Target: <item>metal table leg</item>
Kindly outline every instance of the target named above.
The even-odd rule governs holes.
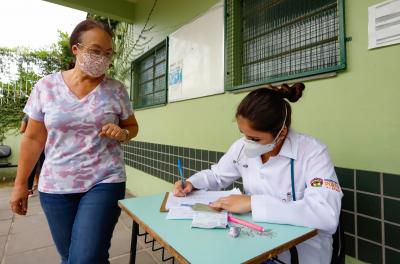
[[[138,235],[139,231],[139,225],[134,221],[133,221],[131,239],[130,257],[130,259],[129,263],[131,264],[135,264],[136,260],[136,256],[137,240]]]

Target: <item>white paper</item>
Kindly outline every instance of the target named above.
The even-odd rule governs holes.
[[[400,43],[400,0],[389,0],[391,1],[386,1],[380,4],[375,5],[368,8],[368,48],[370,49]]]
[[[204,228],[226,228],[226,227],[228,223],[228,215],[227,211],[217,212],[207,212],[195,211],[194,214],[192,223],[191,227]]]
[[[166,219],[171,220],[193,219],[194,212],[191,207],[187,206],[182,206],[180,207],[175,207],[169,208],[169,211],[166,217]]]
[[[233,194],[241,194],[240,190],[236,188],[233,189],[229,191],[208,191],[200,190],[189,193],[186,197],[175,197],[171,191],[169,194],[168,199],[166,205],[166,209],[169,210],[170,208],[177,207],[188,207],[186,206],[181,206],[182,204],[193,205],[197,203],[208,204],[209,204],[219,199],[219,198],[226,197]]]

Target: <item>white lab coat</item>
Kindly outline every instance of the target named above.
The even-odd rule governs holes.
[[[243,182],[243,187],[246,194],[251,196],[252,219],[256,222],[266,222],[304,226],[318,229],[318,235],[296,246],[297,247],[300,264],[326,264],[330,263],[332,252],[332,235],[336,230],[338,224],[341,205],[342,192],[330,158],[326,146],[313,137],[290,130],[278,155],[271,158],[263,165],[260,157],[248,158],[242,151],[238,160],[238,156],[244,144],[243,138],[236,141],[219,161],[218,164],[212,166],[210,170],[204,170],[197,173],[188,179],[197,189],[216,190],[227,187],[241,177]],[[291,169],[290,162],[294,158],[294,176],[296,201],[292,201]],[[279,255],[278,259],[290,264],[290,252],[286,251]]]

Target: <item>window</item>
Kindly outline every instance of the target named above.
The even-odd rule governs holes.
[[[345,68],[344,21],[343,0],[226,0],[225,30],[226,34],[225,45],[225,90],[232,90],[309,76],[339,70]]]
[[[162,42],[132,62],[131,73],[131,93],[133,97],[133,106],[135,109],[166,104],[167,100],[167,40]]]

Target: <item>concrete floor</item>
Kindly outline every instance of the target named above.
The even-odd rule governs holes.
[[[37,195],[30,198],[29,201],[28,214],[25,216],[14,215],[9,208],[9,198],[12,188],[7,186],[0,188],[0,256],[1,260],[0,264],[48,264],[59,263],[61,262],[52,239],[48,225]],[[117,264],[129,263],[129,255],[131,228],[132,223],[130,219],[126,214],[122,212],[113,235],[110,252],[110,263]],[[151,244],[144,244],[144,237],[139,237],[138,242],[136,263],[150,264],[163,263],[161,259],[162,251],[151,252]],[[172,263],[171,259],[170,261],[164,263]]]

